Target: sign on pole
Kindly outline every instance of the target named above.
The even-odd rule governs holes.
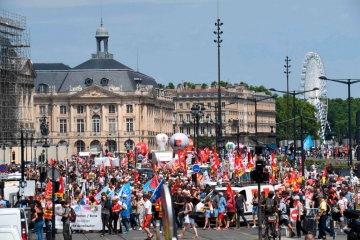
[[[8,177],[8,173],[6,173],[0,172],[0,179],[7,179]]]
[[[196,165],[193,165],[192,170],[195,174],[196,173],[200,172],[200,166],[198,164],[194,164]]]

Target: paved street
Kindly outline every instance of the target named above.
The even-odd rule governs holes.
[[[233,240],[253,240],[258,239],[257,234],[257,230],[251,228],[247,231],[244,227],[239,230],[230,229],[227,231],[217,231],[213,229],[211,230],[206,230],[198,229],[199,240],[226,240],[224,239]],[[146,236],[144,231],[131,230],[127,235],[122,234],[114,235],[109,235],[107,234],[103,237],[100,236],[100,233],[92,233],[86,232],[82,234],[77,233],[73,234],[73,240],[95,240],[99,239],[108,240],[119,239],[128,240],[145,239]],[[184,239],[192,239],[195,233],[190,229],[185,234]],[[347,236],[343,233],[339,233],[338,228],[337,230],[338,235],[337,235],[336,239],[341,240],[345,240]],[[56,240],[63,240],[62,234],[60,233],[56,235]],[[38,236],[33,234],[31,239],[36,240]],[[156,240],[156,233],[157,232],[153,231],[154,236],[153,240]],[[285,231],[282,229],[282,236],[285,236]],[[161,234],[161,240],[166,238]],[[292,238],[282,237],[282,239],[290,239]],[[328,239],[333,239],[328,236],[327,240]],[[180,231],[177,232],[180,233]]]

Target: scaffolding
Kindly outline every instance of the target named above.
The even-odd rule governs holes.
[[[27,133],[34,133],[33,112],[33,97],[34,79],[36,75],[30,59],[30,35],[26,30],[26,17],[8,12],[4,10],[0,10],[0,131],[1,141],[7,145],[15,145],[20,135],[20,131]]]

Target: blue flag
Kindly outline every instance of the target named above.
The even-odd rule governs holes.
[[[314,146],[313,140],[311,138],[309,134],[304,140],[303,143],[304,150],[309,148],[313,146]]]
[[[152,192],[155,190],[150,186],[150,184],[152,180],[151,178],[149,181],[145,183],[143,187],[142,187],[145,192],[153,191]]]
[[[125,195],[127,196],[126,200],[126,204],[129,206],[127,207],[131,206],[131,191],[130,184],[129,182],[125,184],[122,189],[122,194],[121,198],[122,200],[122,196]],[[129,207],[128,209],[130,209]]]
[[[150,200],[150,202],[151,202],[158,199],[159,197],[160,199],[161,193],[161,189],[164,183],[164,178],[159,184],[155,190]]]

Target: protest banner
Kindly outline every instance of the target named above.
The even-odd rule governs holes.
[[[74,209],[74,210],[76,214],[76,221],[73,223],[71,223],[71,228],[74,230],[101,230],[102,228],[101,215],[101,207],[99,206],[83,205],[76,205],[70,207]],[[55,219],[55,226],[58,230],[63,228],[63,223],[60,218],[63,218],[56,213],[61,213],[64,211],[60,204],[56,204],[55,207],[56,216]]]

